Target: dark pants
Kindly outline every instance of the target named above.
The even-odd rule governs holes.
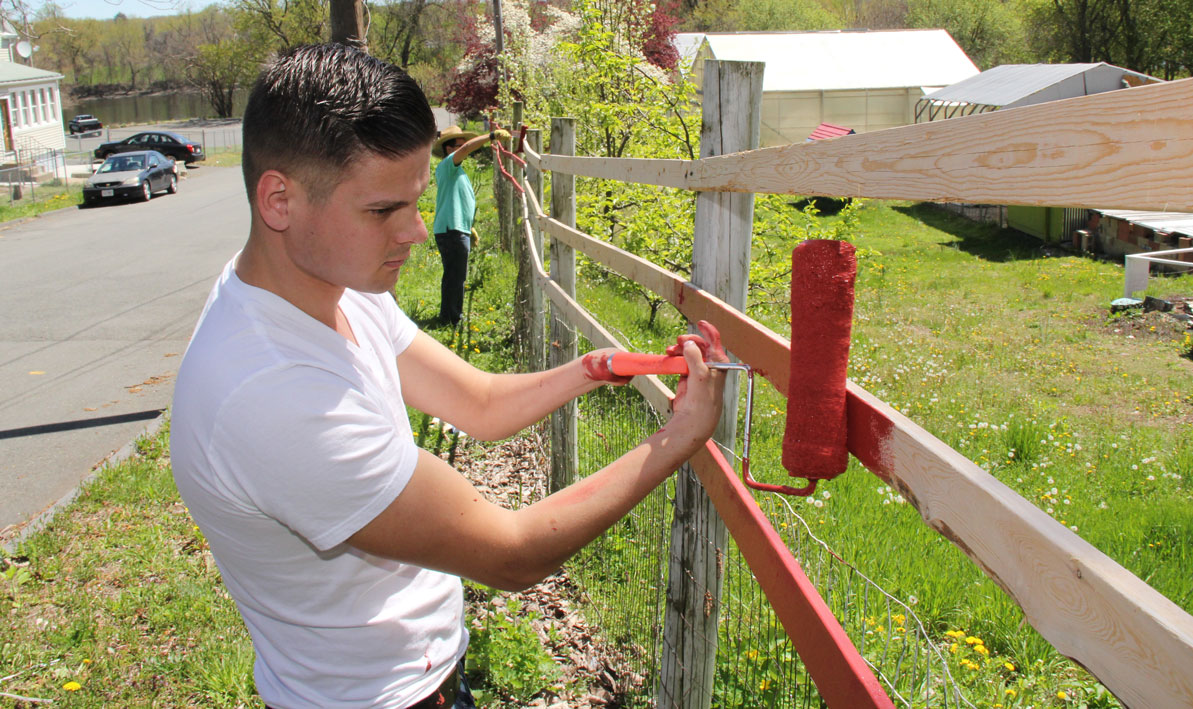
[[[435,235],[435,241],[443,263],[443,273],[441,283],[441,300],[439,318],[443,321],[454,325],[459,322],[463,314],[464,300],[464,291],[470,247],[470,234],[454,230]]]

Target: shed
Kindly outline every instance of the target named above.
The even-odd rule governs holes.
[[[1072,64],[1014,64],[998,66],[926,95],[916,105],[915,122],[926,122],[1086,95],[1161,81],[1154,77],[1106,63],[1076,63]]]
[[[809,141],[821,140],[854,134],[857,132],[850,127],[839,126],[828,122],[822,123],[813,130],[806,140]]]
[[[921,30],[884,30],[736,33],[713,33],[677,36],[676,45],[682,56],[697,40],[699,45],[690,68],[694,83],[701,87],[704,59],[764,62],[761,145],[769,146],[803,142],[822,122],[848,126],[860,133],[914,123],[914,106],[927,93],[977,74],[979,70],[944,29]]]
[[[18,47],[19,36],[6,21],[0,24],[0,130],[3,134],[0,144],[0,158],[3,162],[24,164],[56,161],[65,149],[65,137],[62,118],[59,85],[61,74],[25,65],[14,60],[14,52]]]

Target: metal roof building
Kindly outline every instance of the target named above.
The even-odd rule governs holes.
[[[1160,81],[1154,77],[1105,63],[1071,64],[1016,64],[999,66],[935,91],[923,97],[916,105],[916,122],[925,122],[1087,95]]]
[[[843,31],[678,34],[675,44],[682,58],[693,56],[690,68],[695,84],[702,85],[704,59],[764,62],[761,142],[765,146],[802,142],[820,123],[832,123],[864,132],[914,123],[915,103],[929,92],[978,74],[978,69],[944,29],[921,30]]]

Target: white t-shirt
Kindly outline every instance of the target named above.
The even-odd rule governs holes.
[[[413,473],[417,454],[401,392],[396,358],[412,341],[418,329],[389,296],[346,291],[340,302],[359,347],[271,292],[245,284],[235,274],[233,258],[214,286],[179,370],[172,411],[171,452],[175,481],[191,514],[206,536],[228,591],[235,600],[252,637],[256,653],[255,680],[263,701],[278,709],[305,707],[404,707],[434,692],[467,648],[461,583],[457,577],[371,555],[346,545],[346,539],[369,523],[401,493]]]

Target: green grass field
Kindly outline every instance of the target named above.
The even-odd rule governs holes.
[[[1033,239],[956,219],[930,207],[873,203],[861,211],[862,237],[851,373],[856,382],[903,412],[1188,610],[1193,610],[1193,508],[1190,490],[1193,450],[1185,432],[1193,416],[1193,361],[1179,355],[1185,331],[1160,314],[1109,316],[1108,303],[1122,291],[1122,266],[1044,249]],[[238,614],[221,587],[205,543],[177,499],[163,433],[142,444],[143,457],[104,472],[71,507],[0,566],[0,707],[18,705],[11,695],[56,700],[61,706],[256,706],[251,676],[252,652]],[[822,486],[814,504],[800,502],[796,510],[834,550],[911,606],[949,657],[954,674],[977,706],[1117,706],[1095,681],[1058,655],[1022,621],[1019,610],[957,550],[922,524],[916,511],[855,463],[843,477]],[[495,248],[486,181],[481,180],[482,244],[473,262],[471,308],[464,327],[430,331],[479,366],[498,370],[510,368],[512,263]],[[667,312],[651,327],[644,301],[628,299],[599,284],[582,289],[581,299],[639,351],[660,352],[683,326]],[[778,462],[785,402],[762,385],[755,413],[755,476],[777,481],[787,477]],[[406,266],[399,289],[400,304],[418,321],[429,321],[438,304],[438,255],[429,241]],[[751,315],[781,334],[788,331],[786,307],[773,303],[752,308]],[[1193,294],[1193,278],[1153,278],[1151,294]],[[447,445],[418,414],[413,422],[428,448]]]
[[[975,224],[927,205],[869,203],[861,212],[860,257],[850,377],[1005,483],[1187,610],[1193,612],[1193,489],[1193,443],[1186,434],[1193,417],[1193,369],[1185,326],[1162,313],[1110,315],[1109,302],[1122,294],[1122,266],[1064,252],[1016,232]],[[854,460],[845,476],[820,486],[815,497],[798,503],[796,510],[836,552],[914,609],[933,640],[948,652],[953,674],[981,706],[1118,706],[1097,682],[1063,658],[1024,622],[1021,611],[962,552],[924,525],[914,508]],[[598,286],[581,297],[637,349],[658,352],[684,325],[670,314],[649,327],[643,304],[611,297],[609,288]],[[763,383],[755,404],[751,472],[769,483],[788,479],[779,461],[786,401]],[[789,305],[773,297],[749,310],[751,315],[784,336],[790,333]],[[1152,278],[1149,295],[1193,296],[1193,277]],[[778,254],[789,253],[792,244],[775,240],[768,245]]]

